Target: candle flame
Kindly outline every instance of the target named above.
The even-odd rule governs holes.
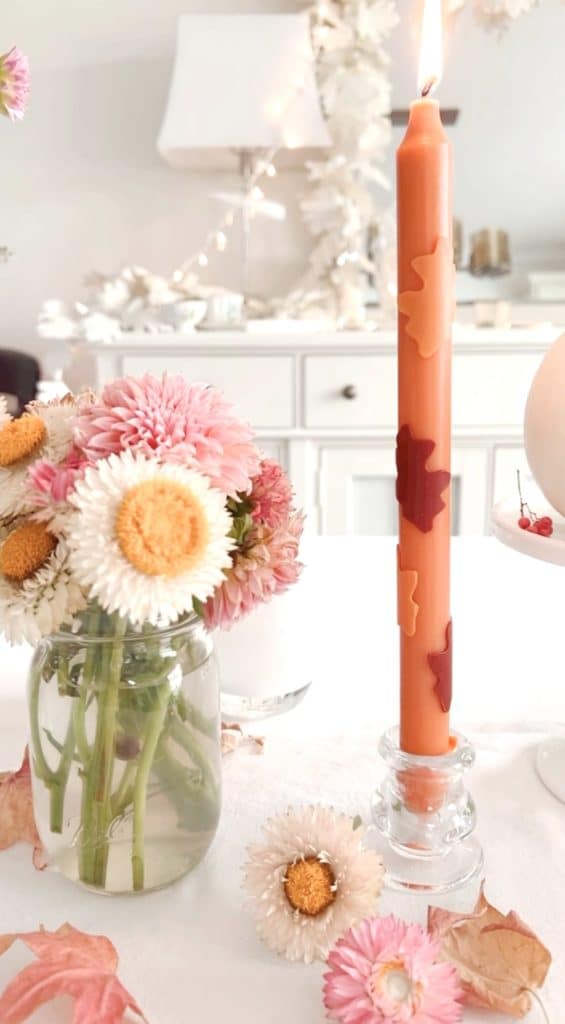
[[[422,96],[430,95],[441,80],[443,68],[442,0],[425,0],[422,21],[418,82],[418,86]]]

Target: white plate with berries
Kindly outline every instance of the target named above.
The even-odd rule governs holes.
[[[492,515],[493,532],[498,540],[522,553],[547,562],[565,566],[565,521],[546,501],[539,492],[526,503],[519,497],[505,499],[495,506]]]
[[[499,541],[521,553],[550,563],[565,566],[565,519],[549,506],[542,494],[536,490],[528,494],[529,501],[525,502],[518,473],[518,493],[516,497],[507,499],[496,505],[492,514],[493,533]],[[549,738],[538,745],[536,752],[536,770],[541,781],[556,798],[565,804],[565,739],[559,736]]]

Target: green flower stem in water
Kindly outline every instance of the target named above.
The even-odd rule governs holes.
[[[165,684],[158,688],[156,705],[151,715],[151,720],[146,733],[134,783],[133,808],[132,876],[134,890],[138,891],[144,888],[144,856],[145,816],[147,797],[147,786],[151,769],[167,713],[170,693],[169,686]]]
[[[66,788],[72,764],[75,745],[75,738],[72,714],[69,719],[65,741],[61,753],[61,757],[56,775],[50,786],[50,828],[53,833],[61,834],[63,830],[64,806]]]

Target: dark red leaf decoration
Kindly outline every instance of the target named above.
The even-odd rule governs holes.
[[[447,506],[440,494],[448,487],[451,479],[450,472],[443,470],[429,471],[425,466],[436,446],[433,440],[420,440],[413,437],[409,426],[403,425],[397,437],[397,449],[396,454],[397,472],[396,495],[404,517],[424,533],[432,531],[434,518]]]
[[[428,662],[430,667],[436,678],[435,693],[436,691],[442,710],[447,713],[450,709],[452,697],[452,622],[450,621],[447,626],[446,631],[446,650],[439,652],[428,654]]]

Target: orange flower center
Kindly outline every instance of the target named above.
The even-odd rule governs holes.
[[[40,417],[25,413],[23,416],[7,423],[0,430],[0,467],[7,467],[35,453],[45,439],[47,433],[45,423]]]
[[[13,581],[21,582],[34,574],[48,559],[57,544],[56,538],[52,535],[42,523],[28,522],[14,530],[8,537],[0,549],[0,570],[5,577]]]
[[[322,913],[335,901],[337,893],[336,881],[331,866],[315,857],[309,857],[288,865],[284,882],[284,889],[287,900],[293,909],[308,917],[315,917]]]
[[[208,541],[209,531],[206,515],[200,503],[188,487],[176,481],[164,479],[145,481],[133,487],[127,492],[118,509],[115,528],[118,542],[122,553],[129,563],[139,571],[150,576],[176,577],[191,569],[201,558]]]

